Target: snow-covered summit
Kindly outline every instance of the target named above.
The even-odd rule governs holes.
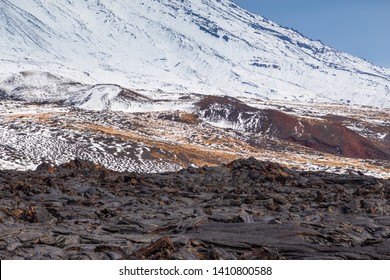
[[[119,84],[123,87],[155,91],[161,90],[174,93],[195,93],[214,94],[308,101],[326,101],[390,107],[390,70],[375,66],[366,61],[330,48],[317,41],[312,41],[293,30],[284,28],[262,17],[249,13],[228,0],[134,0],[130,1],[120,0],[50,0],[0,0],[0,79],[5,80],[13,73],[24,71],[45,71],[83,83],[108,84]]]

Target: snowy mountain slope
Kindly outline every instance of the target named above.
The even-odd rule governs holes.
[[[122,87],[116,84],[96,84],[92,85],[79,83],[64,77],[46,72],[28,71],[24,71],[9,76],[0,83],[0,99],[20,101],[31,103],[52,103],[75,107],[80,109],[96,111],[146,112],[173,110],[186,110],[193,107],[193,102],[191,97],[183,94],[179,95],[158,93],[150,96],[154,99],[152,99],[142,94]]]
[[[148,90],[152,92],[160,90],[175,93],[227,94],[233,96],[255,96],[263,98],[350,103],[390,108],[390,70],[375,66],[363,60],[330,48],[317,41],[312,41],[292,30],[284,28],[261,17],[249,13],[227,0],[183,0],[179,1],[159,0],[88,0],[82,1],[0,0],[0,47],[1,79],[5,79],[12,73],[29,70],[45,71],[66,77],[79,82],[93,84],[118,84],[127,88]]]
[[[0,86],[3,98],[31,102],[38,102],[63,103],[66,105],[73,105],[79,108],[98,111],[105,110],[120,110],[124,111],[130,106],[135,103],[146,103],[150,100],[142,95],[126,89],[114,84],[102,84],[92,85],[77,83],[63,77],[54,75],[46,72],[27,72],[25,71],[9,77],[0,83]]]

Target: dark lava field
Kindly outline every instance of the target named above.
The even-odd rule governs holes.
[[[390,184],[388,180],[369,177],[362,174],[334,174],[322,172],[301,172],[288,169],[274,163],[258,161],[252,158],[233,161],[229,164],[217,167],[188,168],[177,172],[144,174],[115,172],[90,162],[77,159],[58,166],[47,163],[41,164],[36,171],[0,171],[0,259],[213,259],[390,259]]]

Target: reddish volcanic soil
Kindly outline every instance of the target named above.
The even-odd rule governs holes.
[[[325,119],[315,119],[299,117],[275,110],[271,109],[258,109],[247,105],[236,99],[229,97],[219,97],[211,96],[205,98],[197,104],[205,119],[213,121],[220,119],[238,125],[242,124],[243,128],[248,132],[266,134],[284,140],[299,144],[313,149],[319,151],[353,158],[390,160],[390,144],[388,147],[384,144],[379,144],[358,134],[345,126],[341,122]],[[251,123],[245,127],[245,123]]]

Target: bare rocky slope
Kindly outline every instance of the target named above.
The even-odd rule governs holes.
[[[209,96],[199,101],[196,105],[202,118],[216,124],[221,123],[227,127],[251,133],[255,135],[266,135],[302,145],[318,151],[340,155],[353,158],[374,159],[379,159],[390,160],[390,146],[385,143],[377,143],[377,141],[371,141],[348,128],[339,121],[325,118],[321,119],[308,118],[304,116],[297,116],[273,109],[259,109],[248,105],[232,97],[221,97]]]

